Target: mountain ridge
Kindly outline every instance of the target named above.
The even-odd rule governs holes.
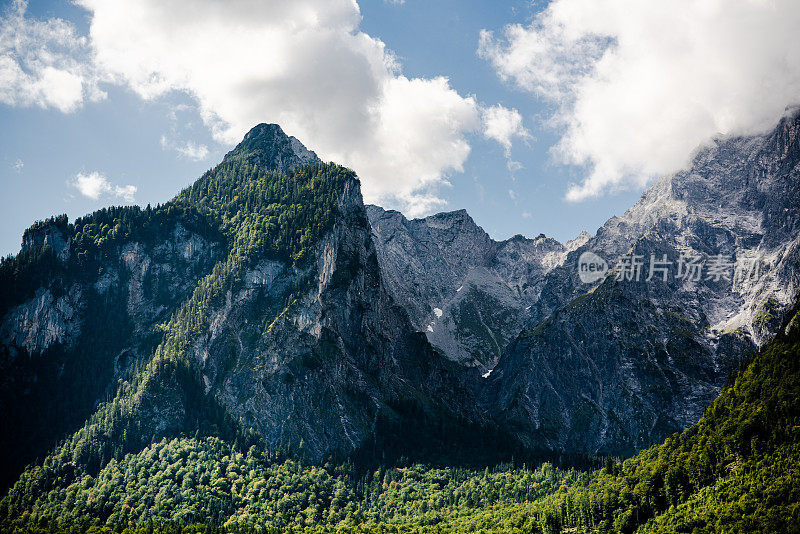
[[[290,445],[317,462],[331,455],[384,455],[452,448],[454,443],[514,451],[625,456],[695,422],[754,348],[771,338],[799,287],[798,116],[791,116],[766,135],[725,141],[699,154],[690,170],[657,181],[624,216],[612,218],[593,236],[584,233],[564,244],[543,235],[495,241],[462,209],[410,221],[400,213],[364,204],[354,172],[325,163],[276,125],[258,124],[221,162],[169,202],[155,208],[110,208],[71,222],[61,217],[35,224],[25,233],[21,253],[0,263],[0,281],[5,289],[0,310],[0,408],[3,430],[21,429],[18,443],[6,443],[5,484],[37,456],[60,469],[64,480],[92,473],[159,440],[190,434],[280,450]],[[694,251],[708,255],[764,252],[770,261],[762,284],[748,283],[735,291],[709,281],[647,285],[615,280],[614,271],[594,284],[582,284],[577,273],[578,256],[589,250],[604,256],[611,264],[630,251],[644,256]],[[54,418],[35,418],[50,409]]]
[[[386,275],[391,292],[397,301],[407,309],[415,327],[426,334],[429,340],[450,359],[486,372],[492,367],[508,342],[520,331],[525,308],[535,302],[538,279],[561,261],[566,248],[555,240],[541,235],[532,240],[518,235],[503,241],[495,241],[463,210],[440,213],[418,219],[408,220],[399,212],[369,205],[367,209],[382,269]]]
[[[699,152],[690,168],[675,175],[660,178],[624,216],[612,218],[583,245],[570,252],[564,264],[546,274],[540,297],[532,308],[528,325],[504,354],[490,378],[483,402],[493,414],[518,429],[517,434],[527,444],[559,449],[569,441],[575,449],[587,452],[610,452],[626,455],[696,421],[743,358],[774,335],[784,313],[796,299],[800,282],[800,160],[798,156],[800,114],[796,110],[765,135],[727,139]],[[674,276],[665,283],[637,281],[618,280],[614,271],[592,284],[584,284],[578,276],[577,263],[584,251],[599,254],[612,266],[628,253],[645,259],[668,257],[675,267],[682,254],[706,258],[723,257],[733,262],[747,257],[760,257],[761,273],[756,279],[742,279],[734,286],[735,268],[728,279],[677,280]],[[553,355],[563,355],[568,373],[549,368]],[[634,414],[629,413],[629,404],[642,402]],[[616,396],[615,390],[624,391],[631,398]],[[570,433],[579,431],[581,440]]]

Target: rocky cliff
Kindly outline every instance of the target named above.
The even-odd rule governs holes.
[[[385,210],[376,206],[367,206],[379,263],[389,289],[396,301],[406,309],[415,328],[425,333],[430,343],[450,359],[463,365],[478,368],[483,375],[490,371],[508,344],[521,330],[526,320],[528,308],[537,300],[545,274],[565,260],[567,248],[553,239],[541,235],[534,239],[517,236],[502,242],[494,241],[464,210],[438,214],[421,219],[408,220],[399,212]]]

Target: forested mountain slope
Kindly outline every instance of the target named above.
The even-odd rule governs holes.
[[[800,409],[800,306],[795,306],[792,317],[776,338],[760,350],[707,410],[698,423],[620,464],[611,462],[605,468],[533,505],[529,512],[548,515],[551,524],[588,531],[634,532],[800,532]]]

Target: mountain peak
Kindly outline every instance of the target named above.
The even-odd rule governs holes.
[[[267,136],[277,136],[288,137],[280,126],[275,123],[260,123],[253,127],[244,137],[244,141]]]
[[[465,209],[460,209],[452,211],[437,213],[426,217],[422,220],[429,228],[444,229],[455,229],[463,231],[468,230],[474,232],[476,231],[483,232],[483,229],[479,227]]]
[[[309,150],[295,137],[287,135],[278,124],[260,123],[251,129],[237,146],[225,156],[226,160],[241,158],[268,171],[285,171],[295,167],[322,162],[313,151]]]

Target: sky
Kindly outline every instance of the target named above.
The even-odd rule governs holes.
[[[0,254],[17,253],[24,229],[37,220],[65,212],[72,219],[111,204],[162,204],[218,162],[253,125],[275,121],[324,159],[349,166],[358,173],[366,201],[402,211],[410,218],[464,207],[494,239],[543,233],[565,242],[584,229],[592,233],[609,217],[621,214],[657,176],[685,168],[695,150],[715,137],[759,133],[772,127],[788,107],[800,103],[800,48],[793,45],[800,28],[800,4],[793,0],[560,0],[546,1],[400,0],[144,0],[4,1],[0,8]]]

